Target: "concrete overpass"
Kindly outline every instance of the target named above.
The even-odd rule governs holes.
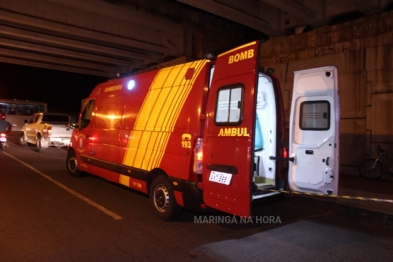
[[[217,53],[252,40],[277,36],[296,34],[326,25],[375,14],[390,9],[392,0],[245,0],[239,1],[231,0],[58,0],[0,0],[0,62],[10,63],[106,77],[113,77],[119,74],[127,74],[163,63],[176,63],[203,57],[207,52]]]

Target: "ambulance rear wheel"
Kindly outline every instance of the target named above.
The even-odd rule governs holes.
[[[74,150],[73,152],[72,150],[68,152],[66,160],[66,167],[68,174],[75,177],[79,177],[83,175],[82,170],[81,172],[78,168],[78,162]]]
[[[163,176],[159,176],[154,179],[150,188],[150,199],[153,205],[156,214],[160,219],[165,221],[173,219],[180,214],[181,208],[176,202],[175,198],[174,193],[167,178]]]

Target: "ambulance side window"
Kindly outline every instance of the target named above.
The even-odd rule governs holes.
[[[222,88],[218,91],[216,108],[215,112],[215,123],[218,125],[235,125],[240,124],[241,120],[242,111],[243,105],[243,89],[244,89],[242,85],[236,85]]]
[[[329,130],[330,126],[330,103],[327,101],[307,101],[300,104],[300,129],[305,130]]]
[[[95,100],[90,100],[86,105],[83,112],[82,113],[79,126],[80,128],[81,130],[90,124],[91,117],[92,119],[92,115],[94,108]]]

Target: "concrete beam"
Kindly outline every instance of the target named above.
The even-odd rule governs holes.
[[[59,56],[55,56],[47,54],[35,53],[25,49],[23,50],[12,49],[2,48],[0,49],[0,62],[16,64],[62,71],[71,72],[90,75],[101,76],[111,78],[115,77],[117,72],[127,72],[127,68],[123,68],[117,65],[104,65],[90,62],[80,61],[69,59]]]
[[[170,56],[182,51],[183,46],[182,37],[184,33],[184,27],[180,25],[140,12],[130,9],[114,6],[101,1],[83,0],[85,1],[75,0],[62,1],[54,0],[38,0],[33,3],[29,0],[20,0],[16,1],[8,0],[3,0],[1,18],[4,21],[17,24],[21,27],[63,36],[89,39],[93,41],[107,40],[113,43],[119,43],[131,46],[138,49],[163,53],[167,52]]]
[[[333,17],[358,11],[366,15],[370,15],[381,12],[390,4],[393,0],[304,0],[300,1],[288,0],[244,0],[240,1],[232,0],[176,0],[178,1],[213,14],[217,15],[262,32],[268,35],[273,36],[281,35],[290,29],[303,28],[309,25],[315,28],[322,26],[327,25]]]
[[[131,0],[0,0],[0,61],[9,62],[48,68],[66,69],[71,72],[76,71],[111,77],[116,73],[125,74],[155,64],[160,64],[170,58],[195,56],[200,57],[207,51],[215,50],[217,52],[231,48],[259,35],[249,28],[262,32],[270,36],[279,36],[294,29],[299,34],[308,25],[315,27],[326,25],[332,17],[358,10],[366,14],[378,12],[387,7],[393,0],[258,0],[179,0],[175,1]],[[199,11],[186,5],[205,11]]]
[[[64,67],[71,67],[73,60],[77,69],[86,66],[86,71],[93,71],[112,77],[114,72],[125,73],[142,68],[149,64],[164,62],[166,57],[176,57],[185,55],[185,51],[187,46],[184,26],[131,8],[118,6],[101,1],[91,0],[37,0],[33,2],[29,0],[2,0],[0,11],[0,46],[8,52],[2,52],[0,60],[13,61],[24,58],[17,53],[25,53],[30,61],[37,64],[50,63],[57,67],[59,61],[64,61]],[[15,57],[11,57],[13,53]]]
[[[19,45],[19,48],[35,46],[35,48],[42,50],[42,52],[57,50],[57,52],[77,52],[82,54],[97,56],[105,56],[110,53],[110,57],[115,58],[139,61],[141,63],[146,60],[152,60],[159,59],[159,54],[144,52],[134,48],[126,48],[124,45],[123,49],[106,45],[95,43],[88,43],[80,44],[81,39],[77,40],[73,39],[66,39],[61,37],[35,32],[33,33],[27,30],[17,29],[10,31],[8,27],[0,24],[0,36],[2,39],[0,45]]]
[[[315,12],[304,6],[292,0],[260,0],[260,1],[270,5],[282,11],[295,16],[300,17],[307,17],[307,19],[314,19],[317,17],[316,16]],[[315,0],[313,1],[317,1],[319,0]]]
[[[250,5],[253,9],[258,11],[258,16],[239,8],[239,6],[234,7],[233,5],[227,3],[228,1],[201,0],[200,0],[177,0],[177,1],[194,7],[227,19],[235,22],[264,33],[268,35],[278,35],[282,33],[279,24],[276,22],[269,21],[264,16],[263,18],[259,16],[260,6],[253,2],[245,0],[243,3],[246,5]]]
[[[351,3],[355,6],[356,6],[358,11],[366,15],[372,15],[383,11],[384,7],[384,5],[386,1],[374,0],[347,0]]]

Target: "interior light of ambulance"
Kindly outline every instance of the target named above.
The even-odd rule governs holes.
[[[287,158],[288,157],[288,153],[286,148],[284,146],[283,151],[283,158]]]
[[[127,85],[127,88],[128,90],[132,90],[135,86],[136,85],[135,80],[130,80]]]

